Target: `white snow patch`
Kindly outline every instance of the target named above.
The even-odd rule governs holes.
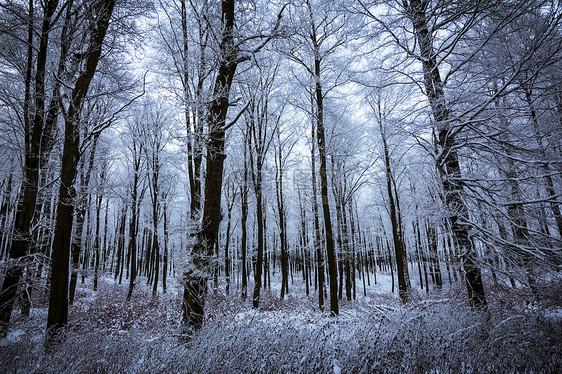
[[[0,346],[6,346],[12,343],[14,343],[20,341],[25,334],[25,331],[20,329],[16,329],[18,330],[13,330],[8,333],[6,337],[0,340]]]
[[[333,370],[334,374],[341,374],[341,370],[339,360],[335,359],[333,359]]]
[[[562,308],[557,308],[545,314],[545,316],[554,319],[562,319]]]

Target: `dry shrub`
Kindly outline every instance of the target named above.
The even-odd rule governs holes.
[[[9,341],[3,340],[0,349],[0,368],[7,373],[152,373],[156,372],[207,373],[332,373],[336,364],[344,373],[434,373],[438,372],[489,373],[521,372],[548,373],[562,372],[562,316],[559,309],[549,308],[555,301],[541,304],[541,300],[530,301],[517,294],[522,303],[505,308],[508,294],[497,293],[491,300],[488,312],[470,310],[463,298],[448,290],[425,301],[417,292],[412,295],[412,304],[400,308],[395,299],[383,304],[389,295],[375,296],[352,303],[343,303],[340,316],[335,318],[317,310],[315,298],[287,296],[285,300],[278,300],[277,295],[264,290],[261,301],[262,309],[252,310],[249,299],[243,302],[238,295],[226,295],[216,291],[209,295],[207,323],[186,343],[178,340],[180,301],[180,294],[161,294],[155,298],[147,288],[139,287],[130,301],[125,300],[126,287],[114,286],[108,282],[101,284],[97,294],[86,293],[71,309],[71,324],[65,341],[47,354],[43,349],[44,313],[36,313],[35,318],[16,327],[22,335]],[[550,285],[552,293],[560,288],[556,285]]]
[[[495,373],[514,372],[554,373],[562,370],[561,344],[562,324],[560,316],[532,313],[497,316],[488,313],[472,311],[464,305],[451,300],[429,300],[397,310],[374,308],[357,313],[342,314],[338,319],[316,313],[300,314],[289,311],[247,311],[239,318],[224,315],[213,318],[188,343],[182,344],[174,336],[176,330],[168,328],[146,331],[139,329],[110,334],[109,328],[91,332],[69,332],[67,340],[50,354],[45,354],[36,338],[28,334],[18,342],[3,347],[0,357],[0,365],[9,372],[45,372],[49,373],[78,372],[88,373],[133,372],[177,372],[210,373],[255,372],[330,373],[336,364],[346,373],[385,372],[389,373],[432,372]]]

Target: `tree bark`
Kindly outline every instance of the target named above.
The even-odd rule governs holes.
[[[248,173],[247,150],[247,139],[245,139],[244,146],[244,174],[241,189],[241,238],[242,282],[241,299],[245,300],[247,296],[247,283],[248,279],[247,272],[247,227],[248,205]]]
[[[225,291],[228,296],[230,292],[231,275],[230,274],[230,253],[229,251],[231,235],[231,225],[232,211],[234,206],[235,196],[233,193],[232,200],[228,203],[227,221],[226,238],[224,250],[225,262],[225,269],[226,287]]]
[[[316,149],[316,135],[315,124],[313,121],[311,132],[312,135],[311,160],[312,202],[314,215],[314,245],[316,249],[318,288],[318,296],[319,308],[323,311],[324,303],[324,290],[325,278],[323,249],[321,245],[321,240],[319,220],[318,195],[317,187],[316,162],[315,147]],[[312,98],[311,103],[313,104],[315,98]],[[312,113],[314,113],[314,108],[312,108]]]
[[[34,101],[35,111],[32,122],[29,117],[24,118],[25,134],[25,154],[23,170],[23,181],[16,208],[16,214],[13,231],[14,233],[8,256],[16,261],[27,254],[31,241],[31,223],[36,212],[36,207],[40,170],[41,140],[44,126],[45,86],[46,63],[52,18],[58,5],[58,0],[49,0],[45,5],[41,30],[39,46],[36,58],[35,89]],[[17,289],[23,270],[23,263],[15,261],[6,270],[0,294],[0,338],[6,335],[17,293]],[[25,86],[30,86],[31,77],[26,75],[27,81]],[[31,6],[30,11],[30,23],[33,17],[33,10]],[[28,91],[28,102],[23,104],[28,106],[31,99]],[[28,34],[28,39],[32,40],[31,30]],[[28,56],[28,63],[32,61]],[[28,26],[32,29],[32,23]]]
[[[77,196],[77,202],[75,202],[75,208],[76,222],[74,226],[74,231],[73,240],[71,244],[71,265],[72,263],[69,291],[69,302],[72,306],[74,300],[78,274],[80,255],[82,248],[82,237],[85,218],[88,210],[88,189],[94,164],[95,153],[96,151],[99,134],[95,134],[93,139],[87,166],[86,167],[82,161],[82,167],[80,187]]]
[[[127,296],[127,300],[131,299],[137,275],[137,250],[138,206],[138,187],[140,175],[141,158],[137,151],[138,144],[134,138],[132,144],[133,170],[134,174],[130,193],[131,199],[131,214],[129,226],[129,241],[130,271],[129,284]]]
[[[394,187],[393,189],[393,176],[390,162],[390,158],[386,136],[383,129],[382,118],[379,118],[379,126],[383,145],[383,149],[385,164],[385,171],[387,194],[389,200],[388,209],[391,221],[392,238],[396,263],[399,295],[402,303],[407,303],[411,289],[409,280],[406,255],[404,245],[401,228],[401,222],[399,214],[398,196]],[[389,263],[393,273],[392,257],[390,254],[390,247],[387,239],[387,244],[389,247]],[[393,281],[393,290],[394,288],[394,277],[392,273]],[[380,116],[380,107],[379,114]]]
[[[224,26],[219,48],[220,62],[213,92],[214,99],[210,102],[208,112],[209,127],[208,132],[208,143],[206,159],[207,167],[207,172],[205,176],[205,191],[202,223],[201,230],[197,233],[196,242],[193,249],[193,268],[188,270],[184,275],[183,316],[182,320],[185,328],[197,329],[201,327],[204,319],[204,308],[207,289],[207,282],[210,272],[210,264],[221,219],[221,196],[224,158],[225,126],[226,118],[229,107],[229,95],[232,82],[238,63],[238,59],[233,37],[235,9],[235,0],[222,0],[221,19]]]
[[[168,223],[167,204],[165,204],[163,208],[163,217],[164,223],[163,221],[164,228],[163,226],[164,234],[164,249],[163,258],[162,279],[163,293],[166,293],[167,289],[167,284],[168,262],[169,255],[168,240],[169,236],[168,229]]]
[[[438,290],[442,290],[442,278],[440,268],[438,249],[437,233],[436,226],[433,222],[428,222],[427,228],[427,232],[429,255],[429,268],[431,275],[431,277]]]
[[[74,185],[79,157],[79,149],[80,133],[79,128],[82,105],[97,67],[101,55],[103,43],[116,0],[103,0],[96,4],[94,11],[96,17],[90,32],[90,42],[85,58],[85,68],[78,77],[72,91],[69,108],[65,116],[65,134],[61,170],[61,178],[53,244],[52,258],[51,284],[47,322],[47,328],[48,334],[46,342],[48,347],[59,338],[68,321],[68,287],[70,242],[75,193]]]
[[[315,23],[314,25],[312,10],[310,3],[307,3],[309,12],[310,20],[312,24],[310,36],[314,52],[314,72],[315,88],[316,110],[316,125],[317,139],[320,162],[320,174],[321,190],[320,188],[325,230],[325,239],[328,262],[328,270],[330,281],[330,309],[332,315],[339,315],[339,310],[337,288],[337,264],[331,219],[328,191],[326,138],[324,124],[324,113],[323,94],[321,80],[321,61]]]
[[[100,257],[101,253],[100,249],[101,245],[100,230],[100,218],[103,195],[101,192],[97,197],[96,212],[96,225],[94,237],[94,246],[93,251],[95,256],[94,275],[94,291],[97,291],[98,285],[98,275],[100,264]],[[102,171],[100,178],[102,181],[103,184],[104,174]]]
[[[459,250],[463,263],[469,300],[474,307],[486,308],[486,301],[480,268],[477,263],[477,252],[469,235],[470,226],[468,225],[469,215],[468,208],[462,197],[461,172],[454,129],[452,124],[435,53],[433,47],[433,41],[426,15],[426,0],[410,0],[409,4],[405,2],[407,12],[413,24],[415,37],[419,45],[421,61],[423,66],[425,88],[437,129],[437,136],[434,141],[437,149],[437,167],[441,177],[441,181],[445,196],[445,204],[449,211],[449,219],[455,243]]]
[[[276,176],[276,193],[279,217],[279,233],[281,257],[281,272],[282,276],[281,283],[280,298],[283,299],[285,295],[289,293],[289,284],[288,280],[289,276],[288,252],[286,228],[286,215],[284,203],[283,184],[283,161],[279,130],[277,132],[278,148],[276,158],[277,175]]]

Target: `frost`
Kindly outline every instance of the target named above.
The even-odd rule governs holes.
[[[87,285],[78,287],[66,341],[51,354],[46,355],[42,347],[46,314],[42,308],[34,308],[30,320],[19,320],[6,338],[1,340],[0,366],[8,372],[130,372],[141,373],[164,372],[277,372],[290,373],[413,372],[441,373],[458,372],[560,372],[562,361],[559,338],[562,334],[562,308],[556,307],[546,310],[539,303],[510,310],[491,303],[489,314],[474,312],[462,302],[446,297],[416,301],[406,306],[399,305],[396,295],[388,294],[385,281],[379,285],[381,292],[374,292],[351,303],[342,300],[339,316],[335,318],[317,308],[315,299],[305,297],[303,288],[296,283],[284,300],[279,300],[277,282],[272,282],[272,290],[263,290],[260,309],[253,309],[249,300],[243,302],[237,293],[226,295],[215,288],[209,295],[205,325],[186,342],[179,340],[180,296],[175,290],[182,287],[179,279],[170,279],[169,292],[154,297],[141,276],[136,291],[131,300],[125,300],[127,286],[114,284],[113,277],[101,277],[97,294],[88,291]],[[386,277],[380,273],[378,278],[382,280]]]
[[[333,373],[336,374],[341,374],[341,370],[339,361],[336,359],[334,359],[333,362]]]

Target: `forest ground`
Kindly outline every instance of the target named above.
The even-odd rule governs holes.
[[[391,293],[390,274],[378,272],[375,286],[373,276],[365,298],[361,279],[357,279],[357,300],[340,302],[340,316],[335,318],[318,308],[316,297],[306,297],[302,279],[295,279],[285,300],[279,300],[279,273],[272,277],[272,290],[263,290],[260,310],[251,309],[251,300],[242,302],[235,284],[231,286],[233,293],[225,295],[224,284],[210,292],[205,326],[186,342],[180,339],[180,288],[172,277],[166,292],[153,297],[144,277],[139,278],[131,301],[126,301],[127,284],[117,285],[111,277],[102,277],[98,291],[92,292],[91,276],[77,290],[76,301],[70,308],[67,340],[48,354],[43,348],[46,308],[45,300],[36,299],[29,319],[24,319],[15,310],[12,327],[7,338],[0,340],[0,371],[8,373],[169,373],[239,373],[252,372],[275,373],[367,373],[371,372],[406,373],[473,373],[513,372],[562,373],[562,283],[556,278],[542,281],[541,295],[533,297],[522,287],[516,290],[500,287],[488,287],[488,313],[473,311],[466,305],[464,291],[460,286],[445,286],[441,292],[425,293],[413,278],[412,303],[402,307],[396,295]]]

